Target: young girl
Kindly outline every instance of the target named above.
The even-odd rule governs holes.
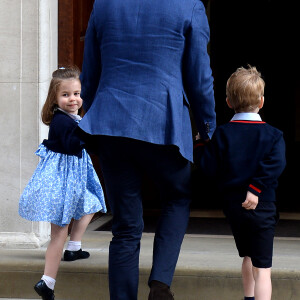
[[[50,127],[48,137],[39,147],[36,154],[42,158],[33,175],[20,198],[19,209],[20,216],[31,221],[47,221],[51,223],[51,239],[46,252],[44,274],[42,278],[34,287],[35,291],[44,299],[54,300],[54,289],[55,281],[62,255],[64,244],[68,235],[68,226],[74,217],[74,221],[70,235],[70,240],[64,253],[64,261],[88,258],[90,253],[81,250],[81,239],[94,214],[99,211],[106,212],[103,190],[88,154],[84,148],[84,144],[75,133],[82,114],[81,84],[79,79],[80,71],[75,67],[61,68],[53,72],[47,98],[42,110],[42,122]]]

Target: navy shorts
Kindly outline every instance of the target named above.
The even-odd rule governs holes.
[[[238,202],[228,204],[224,209],[224,212],[229,222],[240,257],[244,257],[247,256],[251,258],[253,266],[260,268],[269,268],[272,266],[273,246],[275,227],[278,221],[278,216],[275,202],[259,202],[255,210],[247,210]]]

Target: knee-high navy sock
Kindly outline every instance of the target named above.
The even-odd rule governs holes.
[[[255,297],[244,297],[244,300],[255,300]]]

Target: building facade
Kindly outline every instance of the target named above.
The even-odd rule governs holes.
[[[47,241],[49,236],[49,224],[42,222],[30,222],[19,217],[18,212],[19,197],[34,171],[38,162],[38,157],[34,155],[39,144],[47,135],[47,127],[40,122],[40,110],[46,97],[52,72],[57,67],[58,5],[57,1],[49,0],[0,0],[0,97],[1,101],[0,118],[0,138],[1,142],[0,155],[0,247],[13,248],[25,248],[38,247]]]

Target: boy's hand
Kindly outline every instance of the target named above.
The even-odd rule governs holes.
[[[197,133],[197,136],[196,134],[195,139],[196,141],[201,139],[201,137],[199,133]]]
[[[242,203],[242,207],[243,207],[248,210],[254,210],[256,207],[258,203],[258,196],[255,195],[249,191],[248,191],[246,196],[246,200]]]

